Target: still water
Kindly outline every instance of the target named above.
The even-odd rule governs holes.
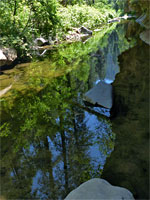
[[[60,45],[59,48],[47,52],[44,57],[37,58],[33,63],[18,65],[14,69],[6,71],[0,76],[2,89],[12,85],[12,87],[1,99],[1,130],[0,134],[1,138],[1,196],[7,199],[62,199],[72,190],[82,183],[92,178],[102,176],[111,183],[128,188],[138,198],[147,193],[148,189],[144,187],[140,190],[136,180],[132,180],[131,175],[127,174],[128,170],[132,174],[135,169],[132,166],[141,163],[139,170],[147,170],[148,161],[147,154],[148,149],[145,142],[147,141],[148,101],[147,93],[148,89],[148,69],[144,68],[148,64],[148,60],[143,56],[148,56],[148,46],[134,36],[127,37],[128,24],[118,25],[114,24],[107,27],[103,27],[99,33],[95,33],[92,38],[84,43],[80,42]],[[85,93],[95,86],[100,81],[113,85],[114,89],[114,102],[111,110],[107,108],[89,106],[83,101]],[[136,174],[137,179],[142,176],[142,185],[148,184],[146,179],[147,171],[144,173]],[[138,43],[143,50],[142,57],[138,51]],[[128,166],[124,156],[130,159]],[[139,61],[137,65],[137,57]]]

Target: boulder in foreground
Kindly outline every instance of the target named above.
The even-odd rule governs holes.
[[[133,200],[134,198],[132,194],[129,190],[126,189],[121,187],[113,186],[105,180],[103,179],[98,178],[94,178],[82,184],[77,188],[68,194],[68,196],[64,199],[67,200],[95,200],[93,199],[98,200]]]

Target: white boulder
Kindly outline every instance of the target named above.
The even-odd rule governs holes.
[[[0,48],[0,66],[6,65],[10,65],[17,57],[17,53],[15,49],[9,48]]]
[[[113,186],[105,180],[103,179],[98,178],[94,178],[82,184],[77,188],[68,194],[68,196],[64,199],[67,200],[105,200],[133,200],[134,198],[132,194],[129,190],[126,189],[121,187]]]

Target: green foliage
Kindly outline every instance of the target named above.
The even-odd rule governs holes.
[[[0,3],[0,17],[1,15],[0,24],[0,28],[1,26],[0,33],[0,44],[6,46],[11,46],[16,48],[20,53],[21,54],[29,49],[30,44],[33,40],[36,37],[42,34],[43,35],[48,37],[50,35],[55,35],[56,26],[59,21],[57,15],[57,11],[56,9],[57,5],[57,1],[53,0],[49,1],[45,0],[38,1],[38,0],[31,1],[21,0],[9,1],[1,0]]]
[[[0,3],[0,39],[0,45],[5,46],[13,47],[18,50],[19,56],[27,54],[32,44],[33,40],[37,37],[42,36],[48,39],[49,37],[54,38],[57,34],[61,40],[65,33],[73,27],[77,27],[84,26],[91,29],[101,26],[104,23],[110,18],[114,17],[116,15],[115,11],[110,8],[106,3],[102,2],[96,2],[90,6],[85,4],[85,1],[73,1],[65,2],[66,7],[62,6],[57,0],[35,0],[31,1],[23,0],[1,0]],[[92,4],[87,2],[86,2],[88,4]]]
[[[63,31],[66,31],[72,28],[73,27],[79,27],[84,26],[90,29],[92,29],[96,27],[99,27],[107,21],[110,16],[108,15],[111,15],[111,17],[115,16],[116,12],[111,9],[108,10],[108,9],[97,6],[95,6],[96,8],[90,6],[84,5],[77,5],[71,6],[72,5],[65,7],[59,7],[58,14],[60,18],[63,29]]]
[[[81,104],[83,95],[88,89],[89,83],[88,83],[90,68],[90,60],[91,54],[95,52],[100,48],[107,47],[109,34],[105,33],[111,33],[115,26],[111,27],[106,27],[92,37],[84,44],[80,42],[69,44],[62,44],[55,53],[49,55],[49,59],[31,64],[20,66],[20,78],[17,82],[17,90],[21,90],[21,92],[17,91],[13,92],[10,100],[6,98],[1,102],[2,112],[1,120],[3,133],[0,138],[3,142],[2,150],[3,154],[2,157],[4,169],[8,174],[3,173],[2,180],[5,180],[5,185],[3,185],[2,191],[8,199],[10,198],[19,199],[23,198],[32,199],[53,199],[50,193],[55,192],[60,198],[64,192],[64,186],[64,174],[68,172],[69,191],[83,182],[94,177],[100,177],[102,171],[101,163],[94,167],[95,158],[90,157],[89,148],[94,144],[103,146],[101,152],[107,156],[113,148],[112,135],[102,138],[99,137],[101,132],[110,126],[107,121],[102,121],[97,131],[93,132],[87,127],[85,111],[84,106],[78,106]],[[34,189],[34,197],[29,188],[34,188],[32,180],[38,173],[39,182],[38,186],[40,190],[39,196],[36,195],[36,189]],[[64,156],[67,160],[67,167],[58,168],[64,161]],[[55,172],[54,182],[54,186],[52,189],[52,175],[51,171]],[[52,142],[46,146],[45,141],[48,136]],[[59,153],[58,157],[53,151],[54,147]],[[24,90],[20,89],[22,81],[24,85]],[[16,192],[19,184],[21,185],[18,193]],[[5,141],[9,144],[9,148],[5,145]],[[96,141],[92,138],[97,134]],[[64,147],[62,144],[62,139],[64,139]],[[23,190],[28,188],[28,192]],[[32,82],[32,91],[30,87]],[[77,105],[71,102],[77,102]],[[101,117],[98,121],[101,122]],[[33,170],[27,170],[31,168]]]
[[[11,133],[9,125],[10,124],[6,122],[0,126],[0,137],[6,137]]]
[[[31,3],[32,15],[32,21],[31,19],[34,28],[37,29],[38,33],[46,35],[47,37],[51,34],[55,34],[55,32],[56,26],[59,21],[57,15],[57,7],[58,5],[56,0],[46,1],[48,0],[42,0],[40,1],[34,1],[32,5]]]

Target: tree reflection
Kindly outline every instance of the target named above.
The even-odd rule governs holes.
[[[2,157],[1,162],[3,163],[1,173],[2,180],[4,183],[2,189],[2,194],[8,198],[20,199],[24,198],[29,199],[35,198],[46,199],[56,199],[63,198],[74,188],[83,182],[93,177],[94,167],[91,161],[91,157],[89,153],[89,147],[93,145],[93,139],[94,133],[90,130],[88,128],[86,124],[84,107],[81,102],[81,91],[84,92],[88,86],[84,83],[88,80],[74,78],[74,72],[52,80],[43,89],[38,92],[35,90],[30,90],[23,93],[19,92],[15,93],[16,97],[12,104],[6,101],[2,101],[2,115],[1,120],[2,124],[1,128],[2,148]],[[100,118],[103,115],[97,114]],[[87,70],[85,73],[89,73]]]
[[[16,88],[12,93],[11,99],[4,98],[1,102],[1,131],[0,133],[2,146],[1,150],[2,154],[1,161],[2,165],[1,170],[1,179],[4,183],[2,186],[2,195],[9,199],[62,199],[73,189],[82,183],[94,177],[100,177],[102,170],[102,166],[106,158],[114,148],[114,135],[111,130],[111,125],[107,117],[92,109],[82,104],[83,94],[91,87],[93,82],[97,80],[98,74],[104,76],[106,69],[104,55],[105,51],[110,52],[114,50],[107,50],[108,42],[108,38],[113,29],[109,28],[94,36],[84,47],[82,43],[73,44],[58,50],[58,55],[55,54],[51,57],[53,64],[48,60],[33,64],[32,63],[22,76],[24,75],[23,83],[27,89],[19,90]],[[87,126],[87,115],[93,116],[96,123],[95,128],[90,122]],[[108,29],[110,33],[101,39],[101,38]],[[96,146],[95,150],[91,153],[94,145]],[[95,57],[100,54],[102,59]],[[94,50],[93,59],[90,56]],[[100,42],[101,48],[96,45]],[[32,86],[28,90],[26,86]],[[113,56],[118,56],[116,52]],[[113,40],[114,36],[109,38]],[[74,63],[72,67],[70,63]],[[98,71],[98,66],[101,69]],[[98,155],[96,151],[100,152]],[[95,157],[92,156],[95,153]]]

